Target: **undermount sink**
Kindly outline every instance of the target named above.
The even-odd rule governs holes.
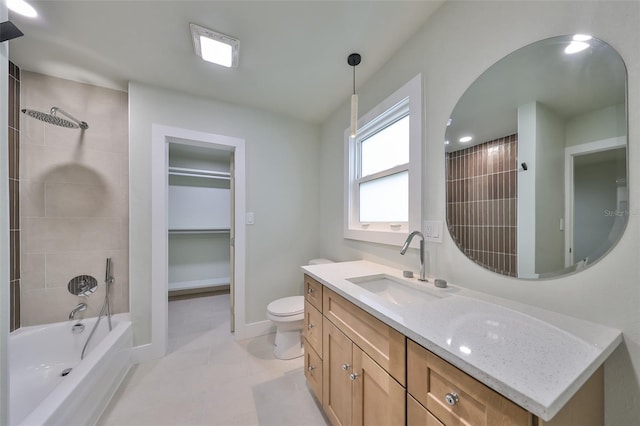
[[[443,298],[425,290],[413,287],[417,285],[405,280],[385,274],[374,275],[348,278],[348,281],[368,291],[397,306],[405,306],[435,301]]]

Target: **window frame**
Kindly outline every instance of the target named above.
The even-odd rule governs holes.
[[[344,238],[349,239],[400,246],[412,230],[421,229],[422,189],[422,101],[422,76],[418,74],[362,117],[358,123],[358,135],[352,139],[347,128],[344,133],[345,145],[344,201]],[[380,222],[368,225],[359,221],[359,184],[408,170],[409,192],[408,221],[396,225],[389,222]],[[361,141],[405,117],[409,114],[409,163],[394,167],[360,178],[359,146]],[[420,194],[417,198],[414,194]]]

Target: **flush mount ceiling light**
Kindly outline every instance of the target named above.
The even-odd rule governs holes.
[[[238,63],[239,40],[192,23],[190,25],[194,46],[195,53],[206,61],[214,63],[227,67],[237,67]]]
[[[464,143],[468,142],[472,140],[472,137],[470,136],[464,136],[459,139],[459,142]]]
[[[7,5],[8,9],[14,12],[27,17],[33,18],[37,17],[37,11],[29,4],[23,0],[7,0]]]
[[[591,46],[588,42],[592,37],[588,35],[581,34],[574,35],[570,44],[565,48],[564,52],[567,54],[572,54],[577,53],[586,49]]]
[[[353,69],[353,93],[351,99],[351,106],[350,129],[350,135],[353,139],[356,135],[357,131],[358,107],[358,98],[356,93],[355,84],[355,70],[356,66],[360,64],[361,60],[361,55],[357,53],[353,53],[348,56],[348,63]]]

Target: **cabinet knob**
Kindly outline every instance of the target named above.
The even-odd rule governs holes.
[[[459,400],[459,396],[454,392],[450,392],[452,393],[447,393],[445,396],[445,401],[451,406],[453,406],[457,404]]]
[[[343,371],[347,371],[350,367],[351,366],[347,363],[346,363],[342,365],[342,369]]]
[[[309,287],[307,291],[308,294],[312,294],[314,291],[314,289],[310,287]]]
[[[308,327],[309,330],[315,327],[315,325],[311,323],[310,324],[309,322]]]
[[[351,373],[349,377],[351,381],[355,381],[359,376],[359,374],[357,373]]]
[[[316,369],[315,368],[315,367],[311,365],[308,366],[308,371],[311,372]]]

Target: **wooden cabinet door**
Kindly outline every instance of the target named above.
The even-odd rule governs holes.
[[[322,343],[323,335],[322,333],[323,319],[322,313],[305,300],[304,323],[303,335],[309,343],[318,354],[322,354]]]
[[[306,339],[304,339],[304,366],[305,370],[304,373],[310,388],[320,403],[322,403],[323,394],[322,393],[323,370],[322,359]]]
[[[405,426],[405,415],[406,393],[404,388],[388,373],[358,347],[354,343],[353,348],[353,370],[350,374],[353,390],[353,426]]]
[[[352,424],[352,401],[351,392],[352,382],[349,377],[353,371],[352,352],[352,341],[329,321],[323,317],[323,395],[322,402],[325,413],[331,422],[335,426]]]
[[[407,395],[407,426],[444,426],[443,424],[419,403],[410,395]]]

